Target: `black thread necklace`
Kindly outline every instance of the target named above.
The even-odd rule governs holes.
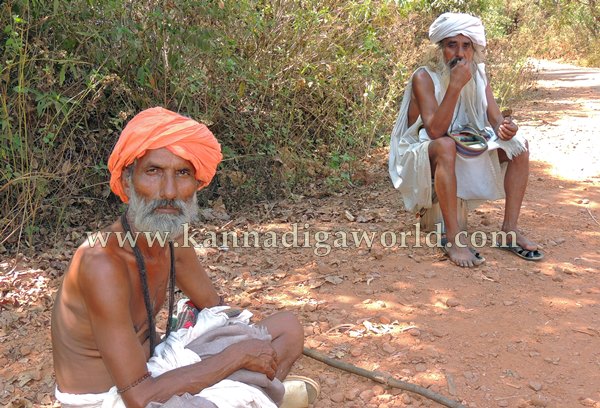
[[[153,306],[150,299],[146,268],[143,256],[140,250],[135,243],[132,246],[140,278],[143,294],[150,334],[150,356],[152,356],[155,348],[156,328],[154,319]],[[169,301],[167,322],[165,339],[169,336],[171,329],[171,317],[173,313],[174,305],[175,279],[175,267],[174,246],[172,241],[169,241],[170,257],[169,288]],[[125,233],[131,234],[132,239],[134,237],[125,212],[121,217],[121,222]]]

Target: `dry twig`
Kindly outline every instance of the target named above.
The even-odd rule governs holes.
[[[585,330],[577,329],[571,329],[575,332],[585,334],[593,337],[593,336],[597,335],[595,333],[591,333]]]
[[[600,223],[598,221],[591,212],[588,206],[586,206],[586,209],[588,213],[594,221],[596,224],[600,226]]]
[[[367,378],[382,384],[392,387],[415,393],[434,401],[442,405],[452,408],[467,408],[458,402],[423,387],[396,379],[389,375],[381,372],[367,370],[353,365],[349,363],[331,358],[313,349],[304,347],[303,354],[338,369]]]

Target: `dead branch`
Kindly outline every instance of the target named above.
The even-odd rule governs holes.
[[[596,224],[600,226],[600,223],[598,221],[591,212],[589,208],[590,207],[586,207],[586,209],[588,213],[594,221]]]
[[[303,354],[335,368],[370,379],[376,382],[421,395],[442,405],[452,408],[467,408],[458,402],[420,386],[396,379],[389,375],[381,372],[367,370],[353,365],[349,363],[331,358],[313,349],[304,347]]]

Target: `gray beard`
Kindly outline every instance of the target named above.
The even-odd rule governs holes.
[[[189,201],[179,200],[168,200],[162,199],[147,201],[141,197],[135,192],[135,188],[131,188],[129,192],[129,203],[128,214],[136,231],[143,232],[158,233],[166,233],[170,241],[174,240],[182,235],[186,226],[197,219],[198,212],[197,201],[197,196],[195,192]],[[158,214],[154,212],[158,208],[167,206],[179,209],[179,214]]]

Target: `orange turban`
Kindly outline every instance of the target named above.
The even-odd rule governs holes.
[[[218,165],[222,158],[220,145],[214,136],[206,126],[194,120],[160,107],[156,107],[142,111],[131,119],[122,132],[109,158],[108,167],[111,174],[110,185],[112,191],[121,198],[123,202],[127,203],[128,199],[121,182],[121,178],[123,170],[145,154],[147,150],[165,148],[174,154],[186,160],[190,161],[195,169],[195,177],[200,183],[198,190],[208,185],[214,176]]]

